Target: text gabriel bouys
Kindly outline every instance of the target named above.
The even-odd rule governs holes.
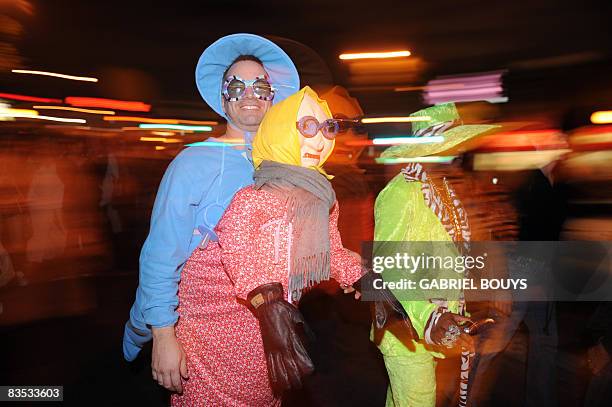
[[[475,290],[479,289],[484,290],[495,290],[499,289],[508,290],[524,290],[528,288],[527,279],[485,279],[475,280],[467,279],[421,279],[417,281],[408,279],[401,279],[397,281],[385,281],[380,279],[374,281],[374,289],[383,289],[400,290],[404,289],[441,290]]]

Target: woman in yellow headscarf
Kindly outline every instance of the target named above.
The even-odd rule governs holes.
[[[326,103],[311,89],[307,87],[270,108],[253,141],[254,185],[239,190],[216,227],[224,270],[220,273],[191,276],[191,284],[211,286],[211,296],[192,298],[185,292],[180,300],[197,302],[201,311],[208,316],[193,325],[206,325],[207,329],[196,329],[182,340],[205,342],[201,355],[197,355],[188,362],[198,364],[198,358],[214,359],[215,372],[210,372],[210,384],[219,389],[218,402],[224,405],[264,406],[279,405],[283,391],[301,386],[303,377],[314,369],[304,345],[302,316],[295,305],[303,290],[323,280],[334,278],[341,284],[350,285],[362,275],[360,261],[342,246],[337,224],[339,210],[334,191],[322,166],[333,150],[335,136],[339,129],[338,122],[332,118]]]

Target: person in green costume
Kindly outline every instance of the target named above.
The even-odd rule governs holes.
[[[444,357],[442,350],[454,349],[462,350],[462,380],[460,386],[460,405],[465,404],[467,397],[467,374],[469,363],[469,354],[473,352],[473,343],[460,327],[469,320],[465,315],[465,304],[461,290],[444,290],[444,298],[408,298],[403,290],[391,289],[409,318],[418,338],[409,335],[399,338],[396,331],[386,330],[373,336],[383,356],[390,380],[387,395],[386,406],[436,406],[436,394],[435,359]],[[414,160],[389,182],[377,197],[375,205],[375,233],[374,256],[385,254],[385,247],[393,246],[393,242],[424,242],[415,245],[429,245],[428,255],[441,256],[458,256],[462,247],[470,241],[470,230],[466,212],[447,179],[428,173],[427,167]],[[438,105],[413,113],[411,117],[419,117],[428,119],[413,122],[414,137],[429,137],[422,143],[393,146],[384,151],[380,157],[412,159],[437,154],[448,155],[463,151],[475,137],[491,131],[499,126],[491,125],[463,125],[454,103]],[[385,282],[399,279],[399,274],[393,270],[385,270],[381,275]],[[441,276],[444,270],[426,269],[429,278]]]

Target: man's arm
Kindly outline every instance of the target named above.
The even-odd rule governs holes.
[[[149,234],[142,249],[140,259],[140,279],[135,302],[131,312],[124,340],[124,350],[127,359],[132,359],[146,341],[153,339],[152,369],[154,378],[161,385],[173,391],[182,392],[180,376],[187,377],[186,360],[185,354],[175,335],[174,326],[178,318],[176,310],[178,303],[178,286],[181,268],[190,255],[191,242],[196,221],[196,207],[200,202],[203,192],[210,187],[198,175],[202,170],[188,153],[181,153],[169,166],[161,182],[154,205]],[[208,182],[212,182],[212,177],[206,177]],[[137,328],[129,330],[130,326]]]
[[[150,230],[140,255],[140,272],[139,289],[142,300],[141,308],[145,323],[153,327],[162,327],[174,325],[178,318],[176,310],[178,303],[177,291],[181,268],[190,255],[189,249],[196,221],[196,207],[202,195],[197,193],[207,186],[195,186],[195,177],[190,161],[179,156],[170,164],[163,178],[158,191],[152,213]]]

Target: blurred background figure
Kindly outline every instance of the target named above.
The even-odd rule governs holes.
[[[5,286],[9,282],[15,277],[15,273],[13,265],[10,257],[4,246],[0,244],[0,287]]]
[[[17,171],[18,160],[12,146],[2,144],[3,148],[0,152],[0,288],[7,284],[16,277],[15,265],[16,259],[25,249],[23,242],[24,231],[23,218],[25,201],[16,178],[11,175]]]
[[[537,301],[527,302],[509,297],[490,302],[488,315],[497,323],[479,338],[478,354],[472,372],[471,405],[481,405],[489,402],[491,381],[497,372],[488,369],[494,357],[506,348],[522,322],[527,326],[529,339],[526,368],[526,387],[524,404],[532,406],[549,405],[557,405],[557,344],[558,340],[556,306],[554,301]],[[553,184],[554,175],[552,171],[558,162],[553,161],[538,169],[526,170],[511,175],[519,182],[509,192],[508,197],[517,216],[516,224],[518,240],[535,242],[559,240],[560,232],[566,216],[566,207],[565,198],[558,192],[558,186]],[[507,277],[514,278],[554,272],[548,253],[538,253],[538,246],[530,253],[507,253]],[[531,284],[539,283],[531,277]],[[540,279],[539,284],[543,285],[544,281]]]
[[[32,225],[32,234],[27,242],[27,260],[31,263],[39,264],[46,260],[51,260],[62,256],[66,247],[67,232],[64,222],[62,210],[64,206],[64,184],[58,175],[57,161],[61,151],[49,140],[41,146],[41,153],[37,156],[31,157],[31,164],[34,169],[27,196],[28,208]]]
[[[365,148],[364,146],[354,145],[354,141],[364,141],[368,139],[365,127],[359,121],[365,116],[357,99],[349,95],[346,89],[340,86],[335,86],[320,93],[321,97],[327,101],[335,118],[347,120],[348,121],[340,124],[344,126],[343,132],[337,139],[334,154],[330,159],[326,166],[333,175],[332,184],[342,208],[339,219],[339,228],[346,248],[361,254],[362,243],[372,239],[374,225],[373,210],[375,196],[368,182],[366,171],[358,166],[358,161]]]
[[[612,302],[603,302],[597,307],[590,320],[588,325],[591,332],[594,343],[587,350],[587,365],[593,375],[588,385],[587,391],[584,402],[584,406],[604,406],[608,405],[612,397]]]
[[[15,275],[22,282],[26,259],[26,245],[27,239],[30,234],[31,223],[27,205],[27,200],[29,177],[26,152],[23,144],[20,145],[17,141],[10,138],[1,142],[0,157],[0,204],[0,239],[7,253],[6,263],[12,263],[12,268],[15,272],[14,276],[10,273],[4,276],[13,276],[4,282],[8,283]]]
[[[105,210],[112,233],[116,235],[123,231],[123,226],[121,218],[114,202],[116,196],[120,195],[120,176],[118,160],[112,152],[109,152],[106,156],[106,168],[102,185],[102,193],[99,205]]]

